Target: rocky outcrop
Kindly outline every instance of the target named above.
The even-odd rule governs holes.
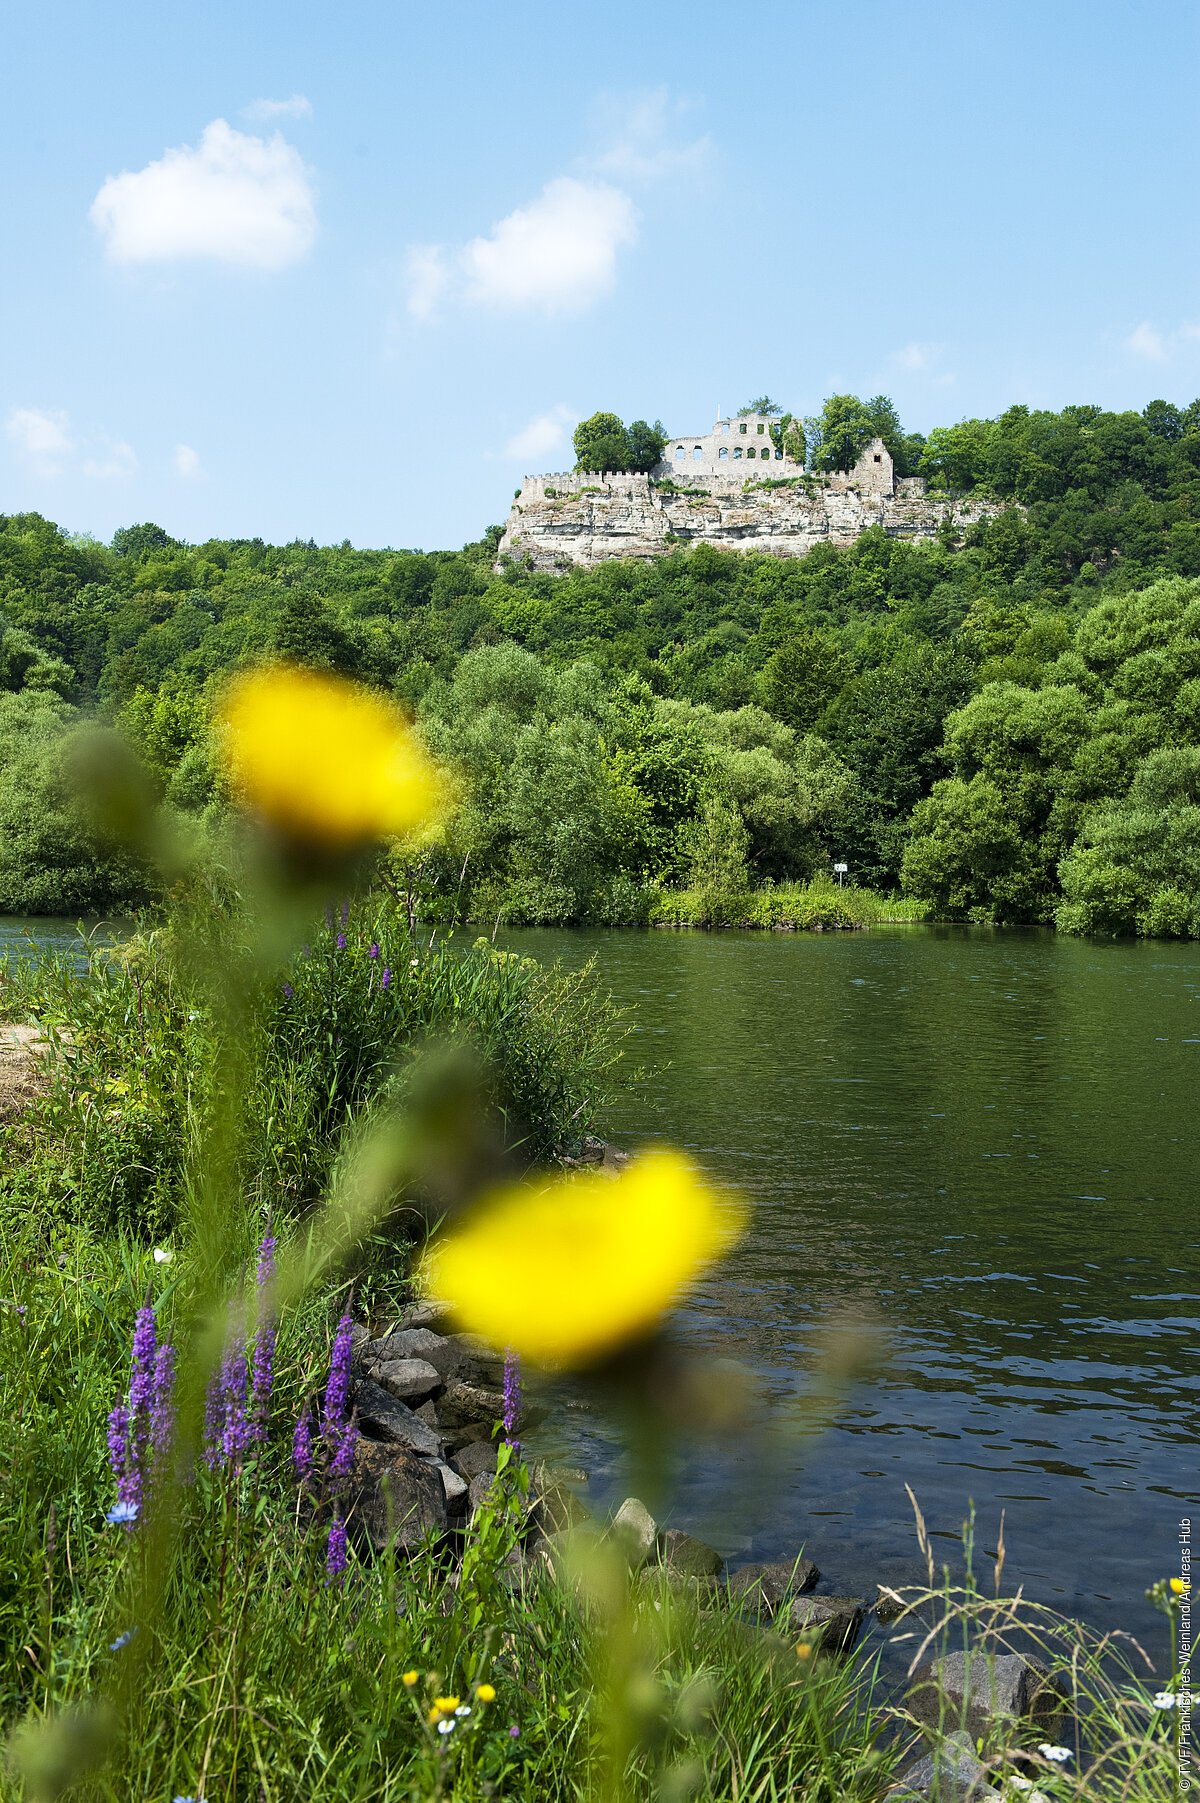
[[[779,482],[701,476],[678,488],[637,474],[569,475],[527,477],[512,507],[498,550],[498,568],[511,561],[535,570],[552,572],[575,566],[590,566],[614,557],[647,560],[679,548],[703,544],[725,549],[799,558],[820,544],[850,545],[871,526],[880,526],[890,537],[932,539],[947,520],[961,528],[1000,511],[995,503],[971,496],[956,499],[929,495],[920,479],[901,479],[883,494],[844,478],[798,477]]]

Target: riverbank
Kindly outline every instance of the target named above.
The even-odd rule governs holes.
[[[113,1498],[102,1424],[128,1380],[130,1325],[149,1301],[164,1335],[187,1332],[187,1299],[205,1279],[184,1204],[193,1163],[166,1155],[193,1130],[170,1099],[202,1092],[214,1059],[210,1028],[148,946],[40,993],[38,1013],[81,1028],[67,1078],[25,1150],[35,1168],[9,1172],[0,1224],[5,1376],[23,1409],[4,1426],[0,1519],[21,1580],[11,1604],[13,1656],[0,1665],[8,1721],[42,1706],[28,1693],[38,1670],[53,1670],[52,1705],[66,1709],[122,1679],[126,1659],[153,1657],[160,1680],[138,1686],[120,1782],[93,1795],[222,1794],[250,1769],[269,1799],[436,1796],[577,1797],[597,1782],[615,1708],[642,1724],[622,1787],[629,1798],[657,1797],[677,1767],[692,1767],[691,1794],[723,1803],[739,1784],[771,1797],[879,1799],[911,1736],[873,1685],[869,1661],[816,1650],[841,1618],[843,1643],[876,1588],[813,1587],[788,1493],[757,1482],[782,1543],[731,1556],[722,1573],[687,1498],[662,1526],[624,1496],[587,1506],[539,1472],[532,1424],[527,1469],[494,1495],[500,1362],[458,1342],[447,1355],[427,1341],[398,1347],[389,1329],[420,1332],[400,1303],[430,1213],[405,1209],[403,1233],[374,1233],[348,1266],[282,1319],[265,1438],[229,1471],[202,1469],[181,1507],[186,1524],[176,1598],[152,1625],[127,1601],[141,1542],[104,1520]],[[253,1033],[260,1076],[249,1088],[232,1248],[251,1270],[266,1205],[293,1203],[330,1164],[316,1154],[351,1111],[366,1114],[401,1027],[410,1037],[469,1011],[514,1111],[521,1096],[548,1136],[577,1116],[580,1074],[580,1013],[594,1024],[595,994],[568,977],[546,979],[514,948],[483,948],[448,967],[394,919],[336,910],[282,982],[261,992]],[[1137,1679],[1137,1737],[1117,1737],[1111,1691],[1091,1694],[1093,1669],[1067,1626],[1039,1620],[1055,1663],[1088,1678],[1067,1748],[1076,1764],[1065,1788],[1037,1747],[1047,1724],[1020,1715],[1016,1735],[1046,1796],[1152,1800],[1169,1747],[1144,1674]],[[360,1335],[357,1402],[373,1502],[347,1512],[348,1565],[335,1584],[326,1570],[327,1505],[306,1503],[293,1474],[296,1424],[319,1405],[338,1319],[352,1293],[376,1356]],[[982,1606],[956,1584],[946,1601],[931,1581],[918,1616],[891,1631],[962,1640],[964,1607]],[[728,1092],[741,1060],[731,997],[715,994],[715,1005],[726,1122],[741,1111]],[[604,1580],[581,1610],[574,1552],[548,1544],[573,1519]],[[389,1534],[400,1464],[422,1509],[421,1535],[398,1548]],[[630,934],[643,953],[725,961],[737,946],[704,936],[674,943]],[[610,1522],[624,1513],[644,1554],[613,1591]],[[971,1633],[1000,1659],[1029,1620],[975,1615]],[[465,1118],[454,1112],[435,1170],[456,1181]],[[1120,1790],[1092,1777],[1092,1743],[1121,1760]],[[738,1297],[762,1296],[751,1244],[737,1267]],[[849,940],[806,949],[824,968],[862,950]],[[898,1541],[870,1526],[883,1582]],[[776,972],[801,949],[777,942],[758,951]],[[281,1260],[304,1243],[279,1219]],[[829,1247],[810,1241],[810,1276],[829,1262]],[[813,1472],[841,1483],[824,1443]],[[821,1529],[837,1567],[839,1530],[827,1519]],[[760,1038],[769,1014],[743,996]],[[234,1547],[238,1582],[221,1580]],[[314,1114],[318,1089],[338,1110]],[[687,1072],[694,1132],[699,1093]],[[34,1648],[33,1678],[16,1648]]]
[[[911,898],[889,897],[851,885],[839,886],[826,881],[803,884],[770,884],[755,889],[726,893],[703,889],[656,891],[648,910],[648,924],[653,927],[741,928],[782,931],[816,931],[862,928],[885,923],[925,923],[935,918],[929,905]]]

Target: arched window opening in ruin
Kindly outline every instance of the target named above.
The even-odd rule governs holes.
[[[746,456],[751,459],[755,458],[756,454],[756,450],[753,446],[747,447]]]
[[[720,446],[718,452],[718,456],[719,460],[726,460],[728,457],[728,447]]]
[[[676,446],[675,453],[674,453],[676,460],[683,460],[686,455],[685,449],[682,445]]]
[[[738,446],[734,448],[734,459],[741,459],[743,455],[742,447]]]
[[[721,422],[721,431],[726,434],[728,434],[730,429],[729,423],[727,422]]]
[[[693,450],[693,460],[701,460],[703,455],[703,449],[701,445],[696,445]]]
[[[740,424],[739,429],[741,435],[746,435],[748,430],[748,425],[744,422]]]
[[[784,460],[784,453],[782,449],[776,448],[775,453],[774,451],[775,460],[780,461]]]
[[[761,436],[765,433],[765,425],[761,423],[757,427],[757,434]]]

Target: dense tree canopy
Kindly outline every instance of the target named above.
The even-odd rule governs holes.
[[[626,471],[647,472],[659,461],[667,441],[667,435],[660,421],[650,426],[644,419],[635,420],[627,429],[618,415],[600,412],[583,421],[575,429],[576,470],[585,473],[621,472]]]
[[[12,909],[109,905],[133,880],[91,852],[63,785],[58,740],[89,712],[119,721],[172,805],[199,815],[221,806],[208,737],[212,696],[227,671],[249,660],[280,655],[343,672],[396,693],[461,773],[462,809],[427,866],[440,898],[461,895],[474,913],[534,920],[638,919],[655,885],[799,878],[845,860],[859,879],[920,893],[949,912],[1102,932],[1197,932],[1200,722],[1200,406],[1154,401],[1141,413],[1024,409],[931,431],[918,452],[927,479],[950,490],[979,489],[1008,505],[981,524],[914,543],[872,528],[847,550],[823,546],[798,561],[698,547],[644,563],[618,560],[553,576],[495,564],[499,528],[455,553],[241,540],[184,545],[150,522],[124,529],[109,547],[63,533],[38,515],[0,516],[0,906]],[[821,415],[817,457],[830,458],[825,430],[888,435],[911,457],[915,440],[875,402],[837,396]]]

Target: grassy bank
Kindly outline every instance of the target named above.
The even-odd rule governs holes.
[[[848,1665],[803,1669],[790,1643],[756,1633],[729,1607],[702,1612],[656,1579],[588,1600],[547,1567],[516,1573],[511,1560],[524,1513],[522,1468],[473,1512],[465,1534],[376,1559],[352,1533],[344,1573],[329,1575],[329,1510],[296,1480],[294,1425],[324,1394],[337,1318],[386,1319],[408,1294],[411,1256],[435,1219],[483,1181],[570,1148],[593,1123],[612,1080],[620,1032],[593,985],[489,948],[415,938],[393,902],[375,896],[316,920],[298,953],[263,976],[236,906],[201,930],[222,955],[220,972],[197,958],[196,921],[177,917],[143,930],[115,954],[97,949],[81,975],[53,962],[3,972],[3,1013],[38,1020],[50,1043],[49,1089],[0,1134],[0,1354],[8,1406],[0,1415],[0,1694],[14,1797],[322,1799],[657,1797],[873,1797],[884,1769],[875,1708]],[[394,1187],[395,1123],[415,1124],[421,1175],[281,1307],[261,1437],[234,1462],[185,1452],[204,1393],[205,1321],[233,1306],[263,1233],[274,1230],[284,1271],[312,1258],[323,1220],[347,1210],[381,1157]],[[130,1328],[151,1307],[158,1338],[177,1347],[182,1481],[155,1478],[144,1521],[117,1524],[105,1422],[130,1384]],[[434,1696],[466,1698],[451,1741],[427,1717]],[[235,1010],[240,1055],[223,1029],[219,992]]]
[[[0,1701],[11,1759],[8,1796],[122,1803],[131,1796],[399,1803],[414,1798],[804,1800],[879,1799],[914,1743],[910,1727],[880,1691],[870,1659],[832,1660],[710,1593],[603,1565],[591,1578],[514,1558],[525,1524],[524,1467],[516,1463],[450,1540],[374,1557],[352,1536],[343,1573],[329,1575],[329,1509],[296,1481],[294,1425],[324,1392],[338,1317],[389,1318],[408,1292],[411,1257],[432,1218],[479,1180],[465,1165],[508,1170],[589,1125],[614,1071],[614,1029],[595,990],[485,947],[417,941],[391,901],[362,900],[315,923],[299,954],[259,983],[231,916],[218,939],[245,1007],[246,1061],[231,1074],[228,1041],[181,948],[179,921],[142,934],[118,956],[97,952],[80,978],[55,965],[6,975],[4,1008],[34,1014],[58,1042],[49,1094],[6,1127],[0,1140],[0,1358],[9,1405],[0,1413]],[[105,1421],[129,1384],[130,1330],[138,1310],[153,1306],[159,1336],[180,1347],[183,1421],[189,1372],[201,1371],[205,1294],[232,1295],[269,1221],[279,1234],[281,1264],[304,1255],[330,1206],[353,1193],[356,1149],[380,1150],[380,1121],[421,1120],[422,1178],[281,1308],[263,1436],[235,1467],[194,1458],[145,1527],[114,1524]],[[937,1583],[931,1579],[896,1629],[920,1658],[967,1643],[998,1654],[1035,1636],[1076,1710],[1059,1732],[1069,1766],[1039,1754],[1033,1726],[991,1743],[1057,1803],[1163,1803],[1174,1787],[1169,1713],[1152,1705],[1156,1679],[1126,1647],[1091,1642],[1077,1627]],[[217,1233],[201,1198],[223,1118],[235,1151]],[[221,1110],[234,1075],[243,1101],[236,1123]],[[471,1713],[429,1720],[438,1696]],[[446,1042],[470,1056],[446,1077]]]
[[[649,925],[665,927],[732,927],[799,931],[861,928],[888,922],[922,922],[934,917],[929,905],[911,898],[883,896],[869,889],[818,881],[804,884],[768,884],[759,888],[726,892],[704,888],[662,891],[656,895],[649,912]]]

